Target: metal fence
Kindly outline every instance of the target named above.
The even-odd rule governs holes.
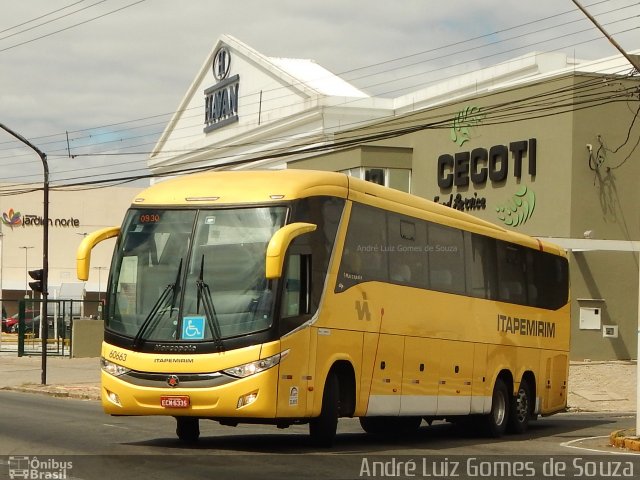
[[[42,339],[43,324],[41,320],[43,301],[39,299],[1,300],[2,306],[2,332],[0,336],[0,352],[15,352],[18,356],[42,354],[43,345],[46,345],[47,355],[62,356],[72,356],[72,336],[74,320],[81,318],[101,318],[102,303],[94,301],[68,300],[63,299],[47,300],[47,338],[45,343]]]

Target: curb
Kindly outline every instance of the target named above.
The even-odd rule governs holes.
[[[635,435],[635,429],[624,429],[612,432],[609,437],[609,442],[611,446],[618,448],[622,448],[633,451],[640,452],[640,437]]]
[[[34,393],[47,395],[62,398],[70,398],[84,400],[100,400],[100,387],[91,385],[58,386],[54,385],[46,385],[26,384],[19,386],[12,386],[0,388],[0,390],[23,392],[24,393]]]

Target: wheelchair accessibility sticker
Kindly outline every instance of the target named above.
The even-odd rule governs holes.
[[[199,316],[193,316],[191,317],[184,317],[182,327],[182,340],[203,340],[205,335],[205,317]]]

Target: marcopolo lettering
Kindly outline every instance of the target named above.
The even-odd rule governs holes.
[[[536,163],[537,145],[536,138],[512,142],[508,145],[495,145],[488,150],[484,148],[476,148],[469,152],[459,152],[455,154],[441,154],[437,162],[437,176],[438,186],[442,189],[449,189],[454,186],[459,187],[468,186],[470,181],[476,186],[483,185],[489,180],[496,183],[506,180],[509,170],[509,152],[511,152],[514,177],[521,178],[523,158],[527,154],[528,164],[528,174],[532,177],[536,175]]]

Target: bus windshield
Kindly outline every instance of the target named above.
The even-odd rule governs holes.
[[[265,276],[265,263],[266,247],[273,234],[284,225],[287,213],[287,206],[247,208],[198,210],[163,210],[133,209],[128,212],[114,259],[109,287],[110,298],[106,321],[107,328],[115,333],[133,338],[135,346],[145,341],[210,341],[219,342],[224,338],[244,335],[269,328],[272,324],[273,296]]]

